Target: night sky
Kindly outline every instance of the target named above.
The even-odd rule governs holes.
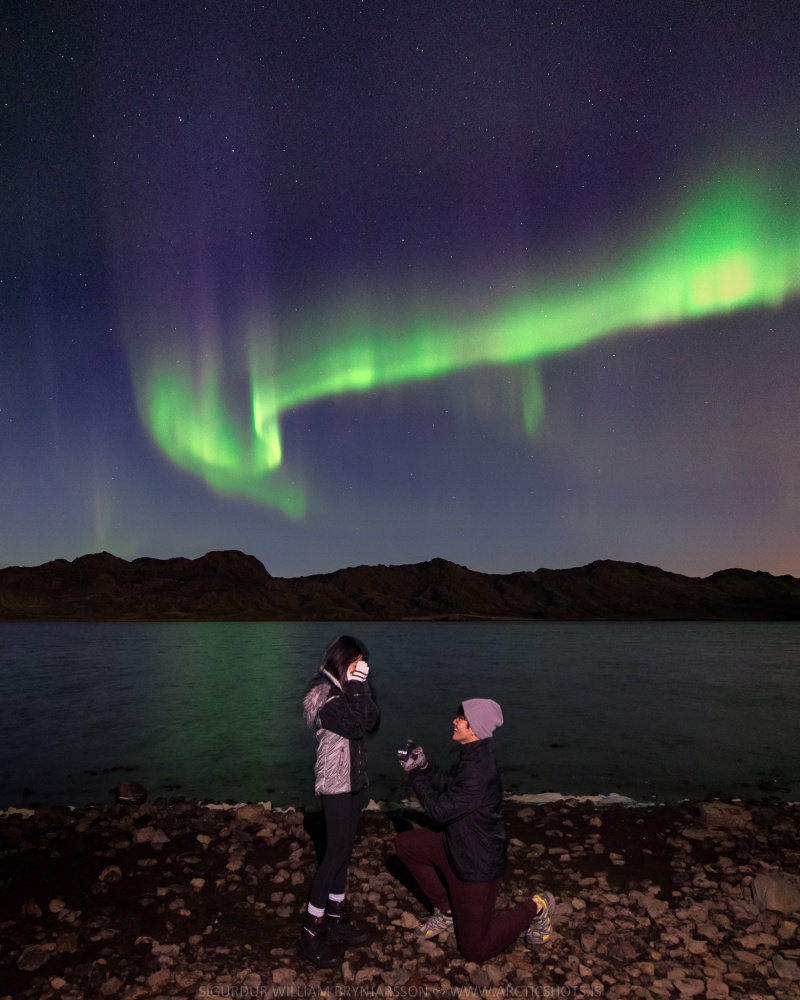
[[[797,6],[784,0],[592,0],[588,2],[302,2],[13,1],[3,4],[0,39],[0,565],[28,565],[105,549],[125,558],[189,556],[231,547],[255,554],[275,576],[301,575],[360,564],[417,562],[439,556],[491,573],[582,565],[599,557],[638,561],[697,576],[732,566],[800,575],[800,103]]]

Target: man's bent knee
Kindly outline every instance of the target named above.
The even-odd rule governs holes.
[[[465,961],[472,962],[479,964],[484,962],[493,957],[496,953],[489,950],[482,942],[476,941],[464,945],[458,944],[458,950]]]

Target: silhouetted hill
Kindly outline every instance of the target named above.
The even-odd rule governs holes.
[[[211,552],[197,559],[121,559],[106,552],[83,556],[71,561],[59,559],[37,567],[10,567],[0,570],[0,620],[456,620],[483,619],[592,620],[800,620],[800,579],[738,569],[723,570],[703,579],[683,576],[645,565],[604,560],[580,568],[486,575],[439,558],[411,565],[350,567],[333,573],[294,578],[273,578],[256,558],[237,551]]]

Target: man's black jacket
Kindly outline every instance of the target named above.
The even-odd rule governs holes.
[[[491,748],[491,739],[487,738],[461,745],[455,762],[447,772],[429,762],[425,769],[414,769],[409,773],[412,787],[426,814],[445,827],[445,846],[452,869],[459,879],[471,882],[485,882],[500,877],[507,863],[507,841],[502,818],[502,787],[496,761]]]

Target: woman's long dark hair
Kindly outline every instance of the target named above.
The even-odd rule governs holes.
[[[333,640],[326,649],[323,655],[322,668],[332,675],[343,688],[347,678],[347,669],[352,662],[360,657],[367,661],[368,651],[365,645],[358,640],[351,636],[343,635]]]

